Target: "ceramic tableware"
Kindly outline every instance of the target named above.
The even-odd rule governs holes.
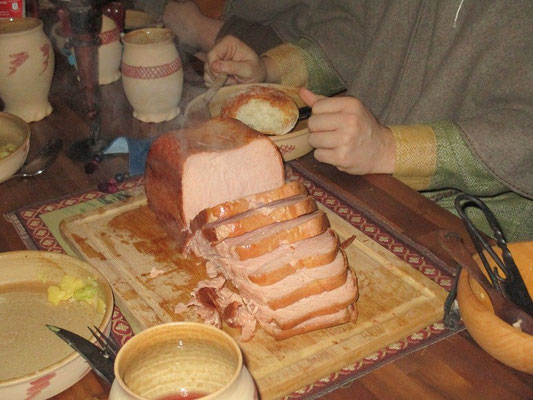
[[[30,144],[30,125],[20,118],[12,114],[0,112],[0,183],[10,178],[15,172],[19,170],[24,163],[28,155]]]
[[[253,380],[243,363],[242,354],[236,342],[225,332],[209,325],[190,322],[175,322],[152,327],[132,337],[120,350],[115,361],[115,380],[112,386],[109,400],[136,400],[191,399],[200,398],[204,400],[253,400],[258,398]]]
[[[43,23],[37,18],[19,18],[11,19],[5,18],[0,20],[0,94],[5,106],[4,111],[18,116],[27,122],[38,121],[49,115],[52,111],[52,107],[48,99],[54,68],[54,53],[50,41],[43,31]]]
[[[95,339],[86,327],[96,325],[102,331],[109,333],[113,308],[113,296],[110,284],[104,276],[93,266],[76,258],[64,254],[42,251],[14,251],[0,253],[0,322],[0,352],[1,356],[0,369],[0,399],[25,399],[40,400],[47,399],[63,391],[76,383],[91,370],[89,365],[82,357],[46,328],[46,324],[62,326],[81,335],[95,343]],[[48,301],[47,294],[49,286],[56,286],[65,275],[86,280],[91,279],[99,299],[105,304],[105,309],[99,309],[84,301],[60,301],[56,306]]]
[[[276,135],[269,136],[278,147],[282,155],[284,161],[289,161],[300,157],[308,153],[313,149],[308,140],[309,134],[307,127],[307,120],[304,119],[298,122],[294,128],[288,134],[276,136]],[[247,89],[250,86],[260,85],[274,88],[282,91],[289,95],[294,100],[298,107],[305,106],[298,93],[299,88],[292,87],[276,84],[241,84],[239,85],[225,86],[218,91],[209,104],[209,108],[212,116],[216,116],[220,114],[220,110],[226,99],[230,96],[239,91]],[[192,102],[200,101],[201,96],[192,100]]]
[[[183,71],[180,58],[174,43],[174,35],[170,30],[163,28],[146,28],[132,31],[123,36],[124,50],[121,67],[123,85],[126,96],[133,108],[133,117],[145,122],[160,122],[173,119],[180,113],[179,102],[181,98],[183,85]]]

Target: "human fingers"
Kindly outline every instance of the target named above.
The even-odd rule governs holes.
[[[311,133],[316,132],[322,132],[333,131],[339,129],[340,125],[342,124],[343,116],[341,113],[314,113],[314,107],[313,112],[309,118],[307,122],[307,127]]]
[[[326,149],[334,149],[338,146],[339,142],[339,136],[336,132],[330,131],[322,131],[318,132],[311,132],[308,137],[309,144],[314,148],[317,149],[321,148]]]
[[[318,95],[306,88],[302,88],[299,90],[299,94],[301,98],[307,106],[313,107],[314,104],[319,100],[324,98],[324,96]]]

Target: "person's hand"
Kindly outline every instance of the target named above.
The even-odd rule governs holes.
[[[226,36],[218,42],[215,45],[207,54],[207,59],[204,65],[204,79],[207,86],[211,85],[214,79],[221,73],[226,73],[228,76],[227,84],[264,82],[267,77],[267,70],[263,59],[253,50],[237,38],[232,36]]]
[[[375,173],[393,173],[395,160],[395,145],[393,135],[389,128],[379,123],[367,108],[358,99],[351,97],[335,97],[329,98],[317,95],[302,87],[300,91],[301,98],[307,105],[312,107],[312,114],[308,121],[309,137],[309,143],[315,148],[314,155],[318,161],[336,166],[339,170],[356,175],[361,175]]]

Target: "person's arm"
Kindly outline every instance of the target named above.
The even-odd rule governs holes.
[[[459,190],[482,196],[494,195],[510,190],[506,186],[494,178],[474,156],[467,146],[462,137],[458,126],[451,122],[442,122],[426,125],[389,126],[393,134],[396,147],[394,176],[415,189],[421,191],[447,188],[452,187]]]
[[[282,44],[264,53],[263,57],[271,59],[278,73],[276,77],[279,83],[289,86],[300,87],[306,87],[316,93],[324,95],[331,95],[346,89],[344,85],[335,72],[328,59],[319,46],[309,39],[302,38],[294,42]]]

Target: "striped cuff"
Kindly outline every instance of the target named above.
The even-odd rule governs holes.
[[[301,87],[306,86],[308,79],[308,75],[304,57],[297,47],[290,43],[284,43],[267,51],[262,55],[272,59],[278,65],[281,76],[280,84],[295,87]]]
[[[422,125],[399,125],[397,126],[389,126],[393,134],[396,146],[395,167],[393,176],[405,183],[416,190],[423,190],[428,188],[436,168],[436,137],[434,131],[430,126]]]

